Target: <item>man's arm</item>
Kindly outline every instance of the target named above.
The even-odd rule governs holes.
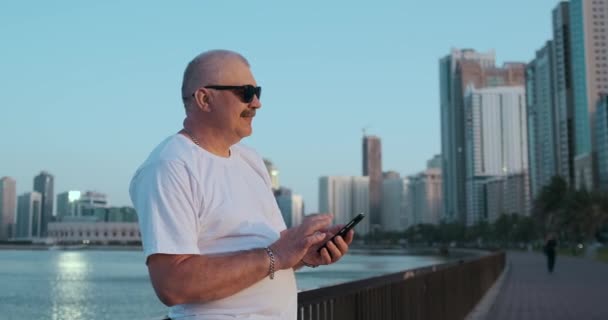
[[[227,297],[247,288],[267,276],[270,270],[270,258],[264,248],[260,248],[251,250],[217,255],[184,255],[154,254],[150,255],[147,262],[151,280],[156,293],[160,300],[168,306],[187,303],[202,303]],[[317,231],[327,227],[331,221],[331,215],[318,215],[306,219],[300,226],[284,230],[278,240],[270,246],[275,256],[275,270],[289,269],[297,265],[310,247],[321,242],[325,239],[325,234]]]
[[[232,295],[256,283],[269,274],[270,259],[264,248],[221,255],[183,255],[153,254],[148,259],[148,268],[152,284],[159,298],[165,305],[170,306],[187,303],[212,301]]]

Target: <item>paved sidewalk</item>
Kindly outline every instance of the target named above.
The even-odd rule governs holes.
[[[553,275],[547,272],[545,255],[534,253],[508,252],[507,259],[510,269],[504,280],[502,287],[486,319],[499,320],[538,320],[542,319],[559,320],[574,319],[579,320],[608,320],[608,264],[595,261],[590,259],[559,256],[556,259],[556,265]]]

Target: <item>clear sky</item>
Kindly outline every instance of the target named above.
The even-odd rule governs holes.
[[[95,1],[0,1],[0,176],[15,177],[19,194],[33,189],[33,177],[42,169],[55,175],[55,193],[71,190],[93,190],[107,193],[111,205],[129,205],[128,184],[135,169],[161,140],[180,129],[184,115],[180,94],[182,73],[188,61],[202,51],[219,48],[236,50],[248,58],[257,81],[263,87],[262,108],[255,118],[253,135],[243,141],[274,162],[279,169],[281,184],[303,195],[308,213],[318,208],[318,177],[325,175],[361,175],[361,128],[382,138],[383,171],[394,170],[406,176],[425,169],[426,160],[440,152],[438,60],[453,48],[473,48],[479,51],[496,50],[497,62],[512,61],[528,62],[551,35],[551,12],[558,0],[525,0],[351,1]]]

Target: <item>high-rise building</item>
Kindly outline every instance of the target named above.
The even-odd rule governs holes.
[[[347,220],[340,222],[345,223],[351,219],[355,216],[360,213],[365,213],[367,217],[360,222],[355,229],[358,233],[363,235],[368,234],[371,230],[371,225],[369,217],[370,203],[369,204],[370,190],[370,182],[369,177],[361,176],[353,176],[351,182],[352,180],[352,198],[351,196],[352,202],[351,206],[352,210],[352,216]]]
[[[319,211],[325,213],[333,213],[335,223],[344,223],[353,218],[352,197],[352,177],[348,176],[325,176],[320,178],[319,179]]]
[[[408,221],[408,226],[420,224],[438,224],[442,221],[443,203],[442,190],[443,190],[441,173],[441,169],[437,168],[429,168],[418,174],[408,178],[408,184],[407,199],[408,207],[406,211]]]
[[[405,230],[414,224],[413,217],[412,209],[411,198],[409,194],[410,188],[410,179],[411,178],[407,177],[402,178],[403,188],[402,192],[401,201],[402,219],[401,224]],[[443,201],[441,204],[443,205]]]
[[[570,39],[569,30],[570,26],[569,13],[569,3],[564,1],[558,4],[553,11],[553,67],[554,99],[557,121],[555,125],[557,132],[556,138],[557,154],[557,172],[569,184],[574,183],[574,119],[573,82],[571,70],[571,62]]]
[[[548,41],[543,48],[536,52],[536,58],[529,63],[526,70],[526,100],[528,125],[529,165],[530,188],[533,199],[537,196],[543,186],[549,184],[553,176],[558,175],[559,136],[558,131],[558,110],[556,109],[554,84],[553,41]]]
[[[304,205],[303,201],[302,196],[295,194],[289,189],[284,187],[280,187],[280,188],[274,191],[274,193],[277,203],[282,215],[286,225],[288,228],[293,227],[299,225],[302,221],[304,214]]]
[[[276,167],[270,160],[266,159],[264,159],[264,163],[269,174],[271,181],[271,185],[273,190],[277,190],[280,188],[279,177],[279,171]]]
[[[572,65],[575,130],[575,184],[577,188],[593,189],[598,185],[597,160],[595,137],[595,117],[598,100],[602,94],[608,94],[608,45],[608,0],[571,0],[569,5],[570,39],[570,50],[572,54]]]
[[[388,172],[383,172],[383,179],[398,179],[400,178],[400,174],[398,172],[394,171],[386,171]]]
[[[74,222],[82,221],[86,222],[105,221],[109,221],[109,209],[107,197],[105,194],[99,192],[91,191],[82,192],[78,191],[68,191],[57,195],[57,221]],[[122,210],[122,208],[113,208],[114,216],[119,217],[117,222],[129,222],[132,217],[122,218],[118,216],[123,214],[121,210],[118,214],[118,209]]]
[[[81,191],[67,191],[57,195],[57,220],[60,221],[64,220],[67,217],[76,217],[81,216],[81,207],[80,203],[81,197]]]
[[[528,170],[528,157],[525,91],[524,87],[513,87],[498,87],[478,89],[469,88],[465,100],[465,105],[467,121],[466,130],[467,172],[467,225],[473,225],[482,220],[487,220],[489,215],[484,204],[485,184],[494,178],[516,174],[522,174],[527,178]]]
[[[440,79],[440,99],[442,158],[442,175],[444,182],[444,210],[445,220],[466,222],[466,168],[464,95],[468,87],[479,88],[502,86],[524,86],[525,64],[519,63],[505,63],[502,68],[495,67],[495,55],[493,50],[487,53],[479,53],[471,49],[452,49],[451,54],[441,59],[439,63]]]
[[[319,179],[319,212],[332,213],[334,216],[334,223],[346,223],[363,211],[367,215],[370,207],[369,202],[369,177],[333,176],[324,176]],[[356,232],[363,235],[367,234],[370,230],[370,220],[366,218],[355,227]]]
[[[367,135],[363,137],[363,176],[369,176],[369,214],[368,219],[373,232],[376,228],[380,228],[382,224],[381,218],[382,214],[382,184],[383,186],[381,141],[379,137]]]
[[[608,95],[599,100],[596,111],[595,128],[597,151],[598,164],[599,186],[600,190],[605,192],[608,191]]]
[[[81,194],[78,204],[80,211],[80,217],[97,217],[100,221],[104,221],[105,211],[104,209],[108,207],[108,203],[107,196],[103,193],[91,191],[87,191],[83,194]]]
[[[486,215],[484,220],[489,223],[493,223],[503,214],[520,214],[528,210],[528,200],[529,192],[526,186],[526,175],[523,173],[517,173],[504,176],[488,177],[483,186],[483,192],[481,196],[481,201],[485,207],[484,212]]]
[[[43,205],[42,196],[39,192],[33,191],[35,192],[26,193],[18,197],[18,209],[16,231],[16,238],[25,238],[29,239],[42,237],[42,209]]]
[[[407,188],[407,185],[404,185],[404,181],[408,181],[401,178],[398,174],[396,175],[393,174],[385,175],[383,182],[382,220],[382,229],[385,231],[401,231],[406,229],[406,221],[404,203],[404,188]]]
[[[15,217],[17,205],[16,204],[17,199],[16,194],[16,184],[15,180],[9,177],[4,177],[0,179],[0,240],[6,240],[14,236],[15,224]]]
[[[39,192],[42,198],[40,229],[39,237],[46,237],[47,233],[47,229],[48,223],[52,221],[53,215],[54,189],[54,178],[49,172],[43,171],[34,178],[34,191]]]
[[[427,161],[427,168],[436,168],[441,169],[442,167],[442,156],[440,155],[435,155],[435,156]]]
[[[292,194],[291,200],[292,206],[292,226],[296,226],[301,224],[303,219],[305,215],[305,206],[304,201],[302,195],[296,194]]]
[[[451,53],[439,61],[440,81],[441,147],[444,188],[443,192],[444,198],[444,214],[446,220],[464,222],[466,218],[465,187],[465,176],[464,127],[465,121],[464,114],[462,81],[456,77],[460,61],[474,61],[482,67],[493,67],[495,63],[494,50],[487,53],[479,53],[471,49],[452,49]],[[414,218],[413,223],[419,223]],[[414,178],[412,183],[418,180]]]

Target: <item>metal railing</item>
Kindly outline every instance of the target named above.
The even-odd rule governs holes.
[[[475,306],[499,276],[505,265],[505,252],[497,252],[485,256],[421,268],[413,269],[387,275],[301,292],[298,296],[298,320],[362,320],[423,319],[440,320],[463,319]]]

